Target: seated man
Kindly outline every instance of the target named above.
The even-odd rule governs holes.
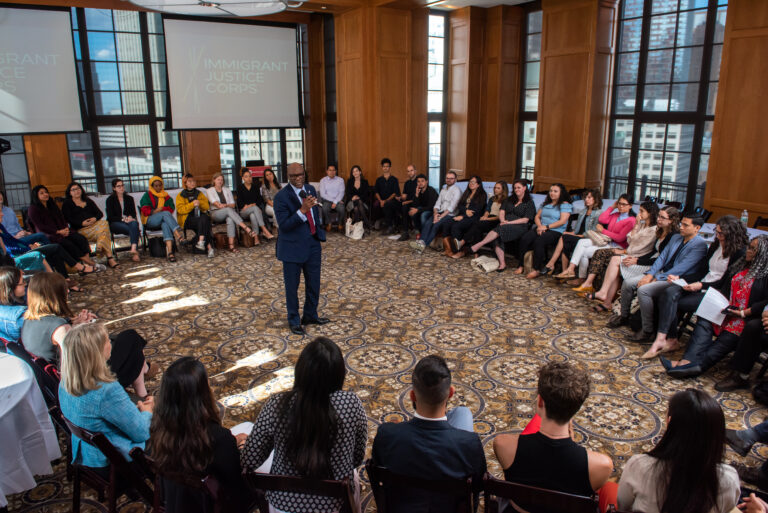
[[[381,217],[384,216],[384,223],[388,228],[385,233],[389,234],[394,233],[395,227],[400,209],[400,202],[396,200],[400,195],[400,188],[398,179],[391,175],[391,161],[387,158],[382,158],[381,163],[382,175],[377,178],[374,188],[375,194],[375,199],[372,212],[372,219],[375,219],[375,229],[378,229],[381,224]]]
[[[405,213],[410,220],[416,230],[420,232],[424,222],[432,212],[435,204],[438,198],[438,195],[434,188],[428,185],[428,178],[423,174],[419,174],[416,178],[416,188],[412,202],[406,205],[408,208]],[[404,228],[401,237],[397,240],[406,241],[410,238],[407,228]]]
[[[505,480],[516,483],[583,496],[591,496],[605,484],[614,469],[610,457],[587,449],[573,441],[572,419],[589,395],[590,383],[588,374],[566,362],[550,362],[539,369],[536,413],[540,418],[540,426],[537,432],[526,434],[501,434],[495,437],[493,444],[494,451],[504,471]],[[617,489],[615,483],[610,492],[605,491],[607,503],[614,503]],[[525,505],[519,505],[527,510],[536,511]]]
[[[702,218],[686,216],[682,218],[680,225],[680,233],[674,235],[653,265],[638,283],[637,290],[638,302],[641,310],[642,326],[640,330],[628,336],[627,340],[640,343],[651,342],[655,339],[654,318],[654,299],[665,292],[667,288],[674,286],[674,282],[679,278],[690,279],[690,275],[696,271],[707,253],[707,243],[697,235],[704,222]]]
[[[395,473],[425,479],[464,479],[471,475],[479,491],[482,487],[482,479],[486,469],[485,457],[480,439],[473,431],[472,415],[468,408],[460,406],[446,413],[446,404],[455,391],[451,383],[451,374],[444,359],[440,356],[432,355],[424,358],[417,363],[412,375],[413,388],[409,395],[415,409],[414,418],[407,422],[382,424],[379,428],[373,443],[372,458],[374,464],[385,467]],[[388,494],[388,511],[414,513],[431,511],[449,513],[455,510],[454,498],[429,493],[418,490],[398,490]]]
[[[402,193],[398,198],[401,208],[400,216],[402,221],[402,229],[403,233],[407,233],[409,229],[409,225],[411,219],[408,213],[413,203],[417,187],[417,172],[415,168],[411,163],[406,167],[408,179],[404,183],[402,189]]]
[[[458,209],[458,203],[463,193],[456,183],[457,177],[456,173],[452,171],[447,171],[445,178],[446,183],[444,187],[441,191],[433,208],[432,216],[425,216],[419,240],[410,243],[410,247],[421,254],[431,243],[444,227],[449,227],[453,217],[456,213]]]
[[[319,185],[319,193],[322,203],[323,216],[325,224],[325,230],[330,232],[331,224],[331,216],[334,211],[337,212],[338,219],[337,220],[340,233],[344,228],[345,214],[345,206],[343,200],[345,192],[346,186],[344,179],[337,176],[337,170],[335,164],[328,164],[326,172],[326,176],[321,179]]]

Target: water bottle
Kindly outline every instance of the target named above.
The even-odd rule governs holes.
[[[747,210],[745,209],[744,209],[741,214],[741,221],[744,226],[748,226],[748,221],[749,215]]]

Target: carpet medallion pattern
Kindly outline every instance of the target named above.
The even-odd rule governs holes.
[[[624,341],[625,330],[604,328],[608,316],[592,313],[588,302],[548,278],[528,280],[511,272],[483,274],[471,270],[468,260],[455,261],[429,249],[422,256],[412,253],[406,244],[376,236],[355,242],[333,233],[324,247],[320,312],[334,321],[322,326],[309,326],[307,338],[287,331],[281,263],[274,257],[274,243],[232,253],[219,252],[214,259],[183,254],[178,264],[147,257],[137,264],[123,260],[120,268],[82,279],[87,293],[70,295],[74,309],[92,308],[113,332],[133,327],[149,341],[145,355],[164,368],[180,356],[194,355],[206,365],[216,397],[225,408],[224,424],[228,427],[255,418],[263,401],[272,394],[292,387],[294,361],[305,344],[315,335],[329,336],[341,346],[348,368],[346,388],[359,394],[369,418],[369,449],[379,423],[405,420],[414,412],[408,396],[412,369],[421,356],[436,353],[445,357],[451,366],[456,394],[449,405],[468,405],[475,417],[474,427],[485,447],[490,471],[501,474],[492,451],[492,439],[499,433],[520,432],[533,414],[538,367],[549,361],[570,361],[590,372],[593,392],[573,422],[577,442],[612,456],[617,476],[631,454],[649,450],[662,434],[668,398],[675,392],[692,386],[704,389],[720,402],[730,428],[760,424],[768,410],[756,403],[748,392],[717,393],[712,386],[728,371],[723,363],[704,376],[684,381],[669,380],[656,360],[639,359],[647,347]],[[9,497],[11,512],[69,512],[72,486],[65,478],[63,464],[58,463],[54,475],[40,477],[36,489]],[[768,456],[768,446],[757,445],[744,460],[729,450],[727,460],[753,463]],[[88,490],[81,511],[89,513],[107,511]],[[142,503],[121,499],[120,513],[149,511]],[[364,500],[365,511],[376,509],[367,491]],[[151,392],[159,386],[159,377],[149,383]]]

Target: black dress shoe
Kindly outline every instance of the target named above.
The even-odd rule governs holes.
[[[323,325],[328,323],[331,322],[329,318],[321,317],[319,317],[315,319],[309,319],[303,318],[301,322],[302,322],[303,325]]]
[[[304,335],[307,333],[301,325],[291,325],[290,327],[290,331],[294,334],[299,335]]]
[[[739,463],[734,463],[731,464],[736,470],[740,479],[749,483],[756,485],[763,490],[768,489],[768,477],[764,473],[760,472],[760,467],[752,467]]]
[[[667,371],[668,375],[676,379],[681,379],[699,376],[702,372],[701,366],[697,364],[690,363],[690,364],[681,365],[672,368]]]
[[[667,372],[668,371],[674,369],[670,360],[661,355],[659,355],[659,360]]]
[[[614,314],[609,320],[606,325],[606,327],[611,328],[617,328],[621,326],[629,324],[629,317],[623,317],[620,315]]]
[[[742,438],[739,431],[730,429],[726,429],[726,441],[731,448],[738,454],[743,457],[747,455],[751,448],[753,444],[747,441]]]
[[[715,384],[714,388],[718,391],[723,392],[729,392],[734,391],[740,389],[749,389],[749,381],[742,378],[737,372],[732,372],[727,378]]]

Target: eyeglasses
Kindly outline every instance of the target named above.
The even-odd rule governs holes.
[[[303,175],[303,173],[298,173],[300,174],[289,174],[288,176],[289,178],[293,178],[302,177]]]
[[[625,202],[620,202],[619,201],[618,206],[625,207],[630,206],[630,204]]]

